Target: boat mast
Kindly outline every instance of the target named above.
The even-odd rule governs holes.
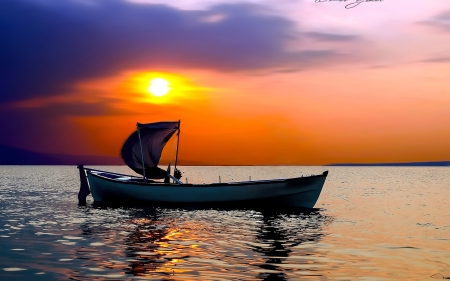
[[[174,168],[174,172],[175,174],[177,164],[178,154],[179,141],[180,135],[180,119],[179,122],[178,128],[177,141],[176,156]]]
[[[137,123],[137,127],[139,139],[141,154],[142,167],[143,173],[143,178],[144,182],[146,182],[145,171],[144,161],[143,154],[141,139],[139,125],[139,123]]]

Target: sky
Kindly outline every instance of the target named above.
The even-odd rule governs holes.
[[[109,0],[1,0],[0,8],[0,145],[41,153],[119,157],[122,144],[136,128],[136,123],[181,120],[179,160],[186,164],[231,165],[320,165],[334,163],[364,163],[446,161],[450,158],[450,2],[446,0],[385,0],[376,2],[297,0],[235,0],[131,1]],[[159,98],[148,91],[153,78],[166,79],[170,90]],[[167,143],[163,158],[172,159],[175,141]]]

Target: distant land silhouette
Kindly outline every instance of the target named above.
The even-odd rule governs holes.
[[[114,157],[102,156],[80,155],[49,154],[36,152],[5,145],[0,145],[0,165],[77,165],[81,164],[88,165],[125,165],[120,156]],[[362,164],[356,163],[338,163],[326,165],[324,166],[450,166],[450,161],[438,161],[436,162],[421,162],[399,163],[366,163]],[[215,164],[197,161],[178,159],[178,165],[183,166],[217,166],[220,164]],[[227,164],[226,166],[253,166],[252,164],[240,165],[231,165]],[[283,166],[283,164],[272,164],[275,166]],[[166,165],[165,161],[163,161],[159,164]]]
[[[354,163],[341,163],[325,165],[328,166],[450,166],[450,161],[438,161],[432,162],[416,162],[396,163],[366,163],[362,164]]]

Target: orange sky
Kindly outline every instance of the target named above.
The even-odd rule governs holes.
[[[136,121],[141,123],[165,120],[181,120],[180,160],[187,163],[231,165],[244,164],[306,164],[392,162],[441,161],[450,159],[450,148],[447,144],[450,140],[450,104],[449,87],[445,79],[445,73],[450,73],[450,66],[429,66],[418,63],[394,69],[339,69],[258,75],[254,73],[225,73],[188,69],[161,71],[129,71],[120,75],[80,83],[74,92],[59,100],[54,98],[34,100],[18,103],[18,107],[28,107],[77,102],[84,104],[100,102],[112,113],[98,116],[82,116],[70,117],[66,121],[83,136],[85,144],[83,153],[111,156],[117,156],[124,141],[135,128]],[[147,91],[150,76],[167,77],[172,89],[165,97],[155,97]],[[163,158],[167,158],[174,144],[170,140]]]
[[[180,163],[223,165],[262,165],[281,164],[314,165],[334,163],[360,163],[442,161],[450,159],[450,85],[450,61],[448,54],[450,7],[447,2],[438,0],[430,6],[423,1],[404,1],[376,3],[364,3],[350,12],[337,3],[283,3],[277,6],[269,0],[251,4],[238,1],[228,6],[209,6],[200,1],[173,2],[163,9],[153,1],[138,1],[140,5],[118,0],[108,9],[120,10],[145,6],[149,13],[168,13],[166,35],[158,38],[159,47],[142,40],[161,57],[139,57],[153,52],[142,49],[133,50],[119,42],[115,55],[87,63],[78,67],[84,72],[68,72],[56,77],[70,63],[59,59],[54,69],[29,67],[32,75],[41,75],[34,82],[19,75],[11,76],[13,93],[0,105],[0,124],[6,128],[0,143],[38,152],[79,155],[97,155],[118,157],[122,145],[137,123],[181,120]],[[176,17],[173,12],[189,14],[187,31],[201,41],[187,38],[185,47],[177,41],[181,35],[175,20],[172,29],[169,16]],[[169,81],[171,89],[164,97],[156,97],[148,92],[150,80],[158,76]],[[116,22],[100,12],[92,22],[102,28]],[[140,42],[141,38],[128,38],[128,26],[122,23],[124,40]],[[44,7],[64,14],[68,8],[64,6]],[[237,50],[219,46],[233,41]],[[173,144],[169,143],[162,159],[167,159]],[[235,21],[242,26],[243,34],[236,32]],[[18,130],[30,130],[25,138]],[[89,14],[80,10],[80,19]],[[214,40],[220,40],[220,45],[214,45]],[[400,9],[409,4],[410,10]],[[124,18],[132,26],[133,20]],[[217,32],[208,29],[218,27]],[[251,40],[257,41],[253,47]]]

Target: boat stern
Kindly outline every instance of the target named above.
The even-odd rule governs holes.
[[[89,185],[86,174],[86,171],[83,165],[78,165],[77,168],[79,169],[80,185],[80,189],[78,195],[79,205],[86,205],[86,200],[87,196],[91,193],[90,190]]]

